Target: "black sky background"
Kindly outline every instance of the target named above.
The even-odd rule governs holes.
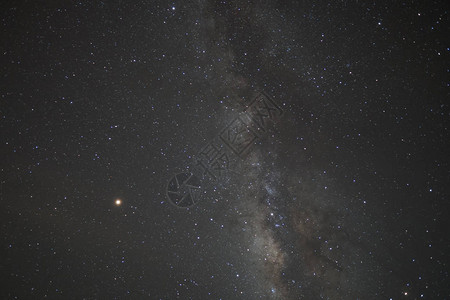
[[[448,5],[443,1],[336,1],[331,4],[302,1],[188,1],[42,3],[27,1],[2,2],[0,108],[1,155],[0,272],[3,299],[144,299],[449,299],[448,263],[449,241],[449,46]],[[206,180],[202,188],[205,192],[198,203],[189,209],[176,208],[166,197],[166,185],[173,175],[193,167],[195,155],[242,111],[241,102],[262,91],[275,100],[283,110],[283,115],[225,177],[215,182]],[[113,203],[118,197],[123,201],[119,207]]]

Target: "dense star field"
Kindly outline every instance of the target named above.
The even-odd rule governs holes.
[[[0,299],[448,299],[450,299],[449,259],[450,251],[450,101],[450,50],[449,5],[444,1],[246,1],[88,1],[66,2],[7,1],[1,4],[0,89],[0,207]]]

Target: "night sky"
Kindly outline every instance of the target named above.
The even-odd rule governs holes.
[[[450,63],[449,5],[442,1],[319,1],[195,1],[80,1],[67,3],[26,1],[6,1],[1,3],[0,86],[0,151],[1,155],[0,266],[0,299],[450,299],[450,216]]]

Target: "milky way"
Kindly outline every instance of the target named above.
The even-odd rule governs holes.
[[[1,299],[383,299],[449,299],[449,190],[449,47],[448,8],[445,1],[402,2],[356,1],[158,1],[79,1],[67,3],[6,2],[2,7],[0,109],[1,154],[0,183]]]

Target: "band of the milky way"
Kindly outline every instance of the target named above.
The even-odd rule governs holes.
[[[449,41],[448,4],[444,1],[204,1],[160,1],[54,2],[6,1],[1,8],[0,83],[0,242],[1,299],[421,299],[446,299],[450,298],[449,265],[449,107]]]

